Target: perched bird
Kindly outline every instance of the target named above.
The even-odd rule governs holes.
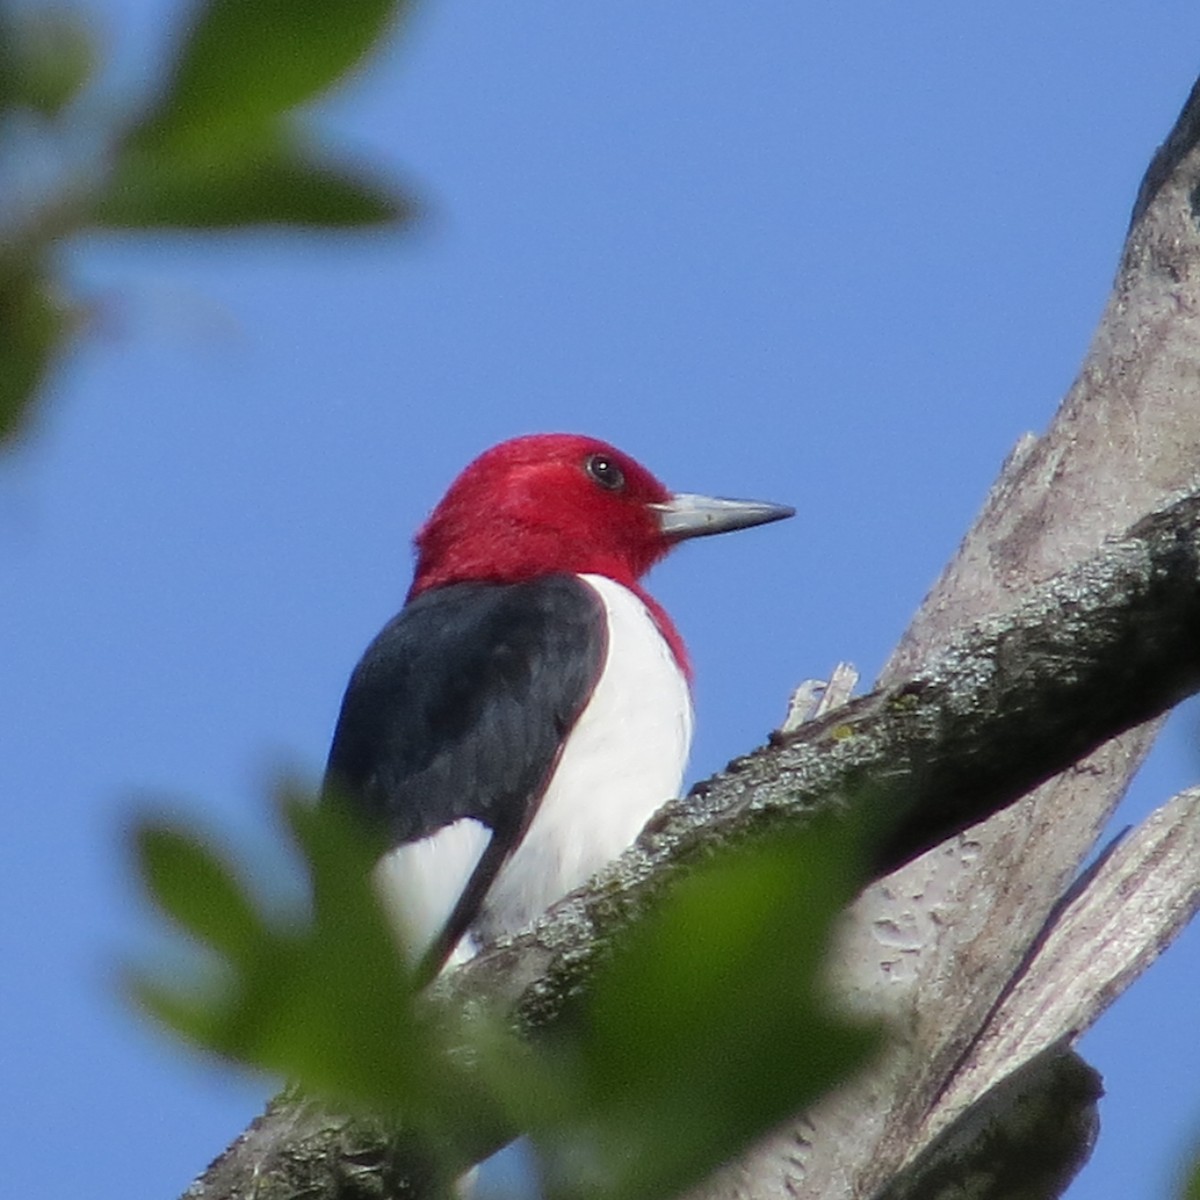
[[[638,462],[601,441],[579,435],[534,435],[509,440],[486,451],[459,475],[416,537],[417,569],[405,605],[369,646],[348,683],[329,756],[325,791],[344,798],[380,831],[390,847],[377,866],[377,881],[408,947],[428,977],[497,936],[518,930],[631,844],[650,815],[680,788],[693,730],[689,664],[682,639],[666,613],[639,585],[640,578],[679,541],[788,518],[795,510],[775,504],[671,493]]]

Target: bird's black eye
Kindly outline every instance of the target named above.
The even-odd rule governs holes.
[[[619,491],[625,486],[624,474],[619,466],[608,456],[601,454],[594,454],[588,458],[585,464],[585,468],[589,476],[599,485],[609,491]]]

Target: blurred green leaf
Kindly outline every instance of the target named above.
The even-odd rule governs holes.
[[[1190,1168],[1182,1192],[1182,1200],[1200,1200],[1200,1156],[1196,1157]]]
[[[879,1044],[879,1031],[830,1013],[820,975],[832,922],[862,878],[862,833],[850,818],[719,854],[681,879],[595,976],[593,985],[555,1030],[526,1046],[484,1015],[440,1009],[428,994],[413,995],[414,980],[370,879],[379,849],[336,805],[284,800],[284,818],[309,874],[311,903],[307,908],[257,907],[223,857],[195,836],[144,823],[135,836],[145,883],[160,907],[213,954],[197,986],[135,973],[131,990],[148,1012],[195,1043],[236,1061],[277,1072],[341,1107],[396,1119],[464,1167],[471,1153],[528,1128],[543,1158],[548,1195],[636,1200],[675,1195],[853,1072]]]
[[[246,961],[267,935],[252,902],[230,869],[211,848],[175,829],[146,823],[136,831],[137,851],[146,885],[162,909],[197,940],[209,945],[234,962]]]
[[[0,263],[0,444],[13,439],[25,425],[38,389],[45,378],[56,355],[65,346],[69,325],[69,313],[54,297],[49,282],[33,268],[14,268],[6,273]]]
[[[131,148],[122,153],[92,212],[97,224],[113,228],[230,228],[255,225],[282,225],[306,227],[348,227],[408,221],[415,217],[416,205],[410,198],[339,166],[319,161],[307,150],[279,137],[263,135],[233,151],[216,155],[189,155],[146,152]]]
[[[50,9],[42,11],[0,12],[0,107],[21,106],[54,118],[80,91],[91,77],[96,59],[96,51],[91,34],[79,16],[66,9]]]
[[[244,1064],[277,1073],[343,1106],[404,1119],[408,1126],[442,1142],[472,1135],[494,1118],[487,1101],[466,1074],[453,1065],[447,1049],[456,1042],[452,1022],[427,1001],[414,999],[411,975],[369,878],[376,850],[339,809],[288,796],[283,802],[284,817],[311,876],[312,909],[271,916],[255,909],[218,853],[195,836],[143,822],[134,835],[145,885],[159,906],[220,958],[202,975],[200,985],[187,987],[141,972],[130,973],[130,988],[140,1004],[162,1022],[204,1048]]]
[[[405,5],[399,0],[216,0],[207,0],[197,11],[161,101],[133,136],[140,145],[167,144],[184,147],[221,144],[241,129],[269,124],[292,107],[310,99],[332,85],[360,62]]]
[[[879,1031],[829,1012],[819,979],[832,921],[863,877],[858,835],[845,820],[790,836],[776,836],[733,854],[720,856],[676,885],[664,905],[639,926],[598,980],[579,1033],[559,1047],[560,1063],[577,1090],[577,1111],[535,1130],[535,1141],[545,1154],[552,1194],[564,1197],[598,1195],[631,1200],[677,1194],[859,1067],[879,1044]]]

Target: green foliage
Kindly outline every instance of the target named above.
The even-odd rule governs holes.
[[[1181,1192],[1182,1200],[1200,1200],[1200,1156],[1197,1156],[1189,1170]]]
[[[144,1009],[191,1042],[236,1062],[277,1073],[337,1105],[392,1118],[442,1152],[451,1170],[526,1130],[542,1156],[550,1194],[631,1200],[675,1194],[859,1066],[877,1043],[877,1034],[829,1014],[817,980],[831,922],[859,879],[858,838],[849,822],[716,855],[673,887],[651,917],[630,931],[571,1017],[532,1043],[520,1042],[499,1023],[440,1009],[428,995],[414,995],[412,979],[369,878],[377,850],[334,808],[291,796],[281,808],[311,881],[312,903],[307,910],[255,901],[225,859],[197,836],[145,822],[136,836],[143,880],[161,910],[207,952],[190,986],[132,972],[131,989]]]
[[[65,338],[69,325],[67,312],[53,297],[48,279],[34,266],[14,263],[6,272],[0,259],[0,443],[14,436],[27,422],[34,396],[49,369],[57,348]]]
[[[193,981],[182,986],[142,971],[129,971],[129,988],[141,1006],[188,1040],[232,1061],[285,1076],[339,1105],[397,1119],[425,1135],[477,1136],[472,1125],[488,1118],[478,1101],[483,1094],[453,1065],[449,1049],[454,1032],[432,1005],[414,1000],[411,975],[370,883],[371,845],[338,809],[286,793],[279,808],[309,875],[312,904],[307,911],[256,902],[228,863],[197,835],[146,821],[136,831],[136,849],[145,885],[165,915],[206,952]]]
[[[127,230],[223,230],[268,225],[321,229],[407,224],[416,217],[416,205],[401,189],[361,168],[350,169],[321,149],[294,110],[341,81],[358,66],[407,6],[402,0],[207,0],[197,5],[174,61],[163,65],[166,84],[157,96],[145,98],[125,122],[88,108],[86,87],[97,68],[97,48],[84,21],[64,10],[15,14],[0,1],[0,442],[10,440],[27,425],[35,397],[79,323],[67,320],[69,289],[54,271],[54,250],[63,240],[103,227]],[[4,177],[18,175],[31,139],[44,141],[49,158],[65,163],[59,183],[33,196]]]
[[[637,927],[598,982],[576,1035],[558,1055],[574,1075],[571,1090],[579,1103],[568,1118],[534,1134],[547,1153],[552,1191],[564,1197],[602,1194],[632,1200],[678,1194],[786,1117],[809,1104],[864,1063],[878,1043],[878,1032],[831,1014],[819,981],[832,921],[861,881],[861,858],[852,821],[767,838],[716,858],[675,886],[665,903]]]
[[[90,80],[96,61],[96,49],[86,27],[77,17],[66,11],[23,12],[10,15],[0,8],[0,110],[24,107],[44,117],[57,118]]]
[[[282,137],[267,135],[215,154],[155,154],[133,149],[122,156],[92,214],[98,223],[116,228],[225,229],[266,224],[335,228],[387,223],[410,218],[416,210],[409,200],[394,195],[367,178],[360,179]]]
[[[135,132],[135,140],[146,145],[221,145],[240,139],[243,131],[269,125],[295,106],[311,100],[355,68],[403,7],[397,0],[284,0],[209,0],[196,13],[161,100]]]

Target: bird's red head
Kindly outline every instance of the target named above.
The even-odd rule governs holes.
[[[551,573],[595,573],[631,586],[669,550],[674,540],[663,528],[662,511],[673,498],[666,488],[638,462],[600,440],[580,435],[546,434],[514,438],[485,451],[460,474],[416,537],[418,560],[411,595],[450,583],[465,581],[518,582]]]

